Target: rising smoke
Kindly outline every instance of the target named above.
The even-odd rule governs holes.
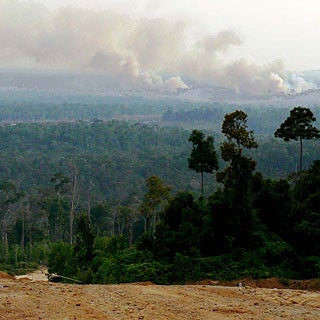
[[[186,38],[186,22],[169,22],[165,20],[142,18],[138,19],[108,11],[100,12],[70,7],[52,11],[37,3],[26,3],[16,0],[0,0],[0,67],[31,67],[51,69],[62,69],[107,74],[123,87],[143,89],[153,89],[171,92],[197,85],[221,85],[255,95],[273,94],[288,91],[297,84],[299,88],[305,88],[309,86],[300,78],[292,78],[289,85],[283,64],[279,60],[263,66],[242,60],[226,63],[222,56],[233,46],[241,46],[242,40],[234,31],[223,31],[215,35],[207,35],[190,45]]]

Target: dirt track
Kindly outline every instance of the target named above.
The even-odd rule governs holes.
[[[207,285],[164,286],[144,284],[104,285],[72,285],[22,279],[16,280],[0,275],[0,319],[13,320],[43,319],[50,320],[127,319],[139,319],[152,320],[175,319],[201,320],[210,319],[273,319],[297,319],[301,320],[314,319],[320,319],[320,292],[297,290],[226,287]]]

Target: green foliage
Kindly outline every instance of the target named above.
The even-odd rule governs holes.
[[[68,238],[68,226],[69,220],[70,204],[67,199],[50,194],[42,194],[40,193],[37,205],[40,211],[41,211],[47,215],[48,222],[49,226],[49,233],[51,241],[57,241],[61,240],[66,241]]]
[[[237,110],[229,114],[226,114],[222,125],[222,133],[225,135],[229,142],[232,142],[237,148],[237,153],[241,153],[240,145],[248,149],[255,148],[257,147],[254,137],[253,131],[247,131],[247,114],[241,110]],[[226,155],[227,159],[224,159],[224,156],[222,156],[225,161],[229,161],[227,154]]]
[[[293,222],[291,217],[292,213],[292,208],[294,203],[294,199],[291,193],[290,186],[287,180],[282,180],[276,181],[268,179],[264,180],[261,175],[255,174],[253,181],[253,185],[255,197],[254,200],[254,205],[259,219],[270,231],[275,233],[282,237],[283,239],[288,240],[292,235]]]
[[[275,132],[275,136],[284,139],[285,141],[296,140],[300,140],[300,158],[299,171],[301,174],[302,168],[302,140],[308,140],[320,137],[320,131],[315,127],[311,123],[317,120],[310,109],[306,107],[295,107],[290,111],[290,115],[280,126]]]
[[[145,215],[146,223],[146,227],[145,232],[150,232],[154,235],[156,228],[156,226],[159,222],[159,211],[163,209],[167,202],[170,196],[171,187],[164,185],[163,181],[157,176],[150,176],[146,181],[146,183],[148,190],[144,197],[140,207],[141,212]]]
[[[211,212],[215,221],[213,228],[216,234],[216,240],[221,241],[223,250],[249,246],[252,241],[252,230],[254,229],[253,214],[253,198],[252,189],[253,173],[256,164],[254,160],[243,155],[243,148],[251,149],[252,148],[258,148],[252,131],[247,130],[247,114],[238,110],[234,112],[226,115],[222,127],[222,131],[228,140],[221,145],[221,153],[222,157],[225,161],[229,162],[229,166],[224,169],[224,171],[217,173],[217,181],[224,184],[224,189],[212,197]]]
[[[312,122],[317,121],[310,109],[306,107],[295,107],[290,111],[290,115],[280,126],[275,132],[275,136],[284,139],[285,141],[303,139],[309,140],[313,138],[317,138],[320,137],[320,133],[318,129],[312,125]]]
[[[159,262],[153,260],[151,254],[146,251],[139,251],[135,246],[129,247],[125,237],[101,237],[95,239],[94,249],[95,251],[95,257],[93,260],[93,267],[95,271],[94,281],[100,283],[138,282],[142,281],[165,282],[162,277],[163,273],[161,271],[165,267]]]
[[[320,191],[320,160],[315,160],[308,170],[302,172],[299,178],[296,182],[294,186],[293,192],[295,197],[301,196],[303,200],[304,199],[308,198],[310,194],[311,195]]]
[[[173,261],[172,266],[173,270],[172,279],[174,283],[182,283],[182,284],[190,281],[194,281],[201,280],[203,276],[203,274],[201,271],[198,261],[198,259],[193,257],[183,255],[179,253],[177,253]]]
[[[50,180],[50,182],[54,184],[55,191],[56,191],[59,196],[60,193],[64,194],[67,193],[70,187],[71,181],[71,179],[70,178],[65,176],[63,173],[59,172],[58,173],[54,173]]]
[[[117,253],[128,248],[128,244],[124,236],[116,237],[117,236],[113,236],[111,237],[96,237],[94,241],[93,250],[94,250],[94,254],[97,258],[98,259],[102,257],[111,257],[117,255]]]
[[[90,217],[91,219],[92,229],[95,235],[98,236],[102,236],[108,233],[108,217],[110,213],[110,207],[103,203],[101,203],[91,209]]]
[[[69,277],[73,276],[76,269],[76,266],[74,257],[73,246],[67,243],[63,242],[57,242],[52,245],[49,255],[48,265],[50,273],[55,273],[64,276]]]
[[[118,257],[122,251],[129,247],[125,237],[96,237],[94,241],[93,248],[94,257],[91,264],[93,269],[95,273],[94,278],[94,282],[103,283],[116,283],[120,278],[122,271],[122,265],[118,265]]]
[[[28,243],[23,251],[25,252],[26,256],[26,261],[34,262],[38,265],[46,265],[48,262],[48,257],[51,245],[52,244],[48,242],[43,240],[41,241],[35,241],[31,243]]]
[[[75,235],[75,244],[73,248],[75,261],[78,268],[82,271],[88,269],[90,263],[93,258],[93,247],[94,237],[91,230],[90,221],[86,214],[80,214],[77,218],[76,224]]]
[[[0,183],[0,202],[1,208],[6,208],[6,209],[11,205],[15,203],[23,196],[23,192],[19,191],[16,185],[13,181],[5,180]]]
[[[314,255],[304,258],[301,263],[303,270],[303,274],[304,278],[309,279],[316,278],[320,279],[320,256],[318,255]]]
[[[194,129],[190,135],[188,141],[192,142],[193,145],[192,150],[188,159],[189,168],[196,171],[201,173],[201,193],[203,196],[203,174],[204,172],[208,173],[212,173],[218,169],[218,160],[217,155],[215,149],[213,145],[214,140],[212,136],[207,136],[201,131]]]
[[[155,238],[150,238],[152,250],[156,256],[167,261],[172,261],[177,253],[185,255],[192,255],[199,250],[203,243],[202,240],[201,230],[202,226],[202,218],[204,214],[204,210],[200,207],[200,202],[205,200],[196,201],[191,193],[187,192],[180,192],[172,199],[171,199],[162,217],[161,222],[157,227]]]
[[[9,245],[7,254],[6,258],[5,253],[6,249],[4,243],[0,243],[0,270],[4,270],[13,274],[25,274],[29,270],[35,269],[43,265],[47,265],[48,261],[48,257],[50,249],[50,243],[43,241],[34,241],[33,243],[29,243],[24,247],[15,244]]]
[[[218,169],[218,162],[216,153],[213,144],[214,140],[212,136],[207,136],[201,131],[195,129],[192,132],[188,140],[188,141],[192,142],[193,146],[190,156],[188,159],[189,167],[197,172],[202,172],[213,173],[213,171]]]
[[[141,262],[129,264],[126,268],[124,278],[126,282],[144,282],[151,281],[157,284],[167,284],[171,281],[168,278],[169,271],[167,266],[157,261],[151,261],[149,262]]]
[[[320,191],[315,193],[308,196],[302,203],[297,212],[297,219],[295,229],[295,236],[297,237],[298,241],[295,242],[300,254],[304,256],[307,255],[316,255],[320,256]]]
[[[247,114],[238,110],[234,112],[226,115],[222,125],[222,132],[228,140],[220,146],[222,159],[231,164],[222,172],[217,174],[217,181],[224,183],[225,187],[229,187],[243,190],[246,191],[250,182],[252,173],[255,168],[256,163],[252,159],[242,155],[243,150],[242,148],[250,149],[257,148],[257,144],[254,139],[253,131],[247,131]]]
[[[241,277],[319,277],[320,237],[320,188],[319,159],[296,179],[284,177],[294,164],[294,149],[284,142],[269,138],[263,140],[264,151],[258,150],[253,133],[247,129],[247,114],[239,110],[226,115],[222,127],[226,140],[221,147],[221,158],[228,162],[223,171],[218,173],[217,179],[224,184],[208,197],[196,198],[193,192],[198,190],[192,186],[195,176],[188,169],[185,161],[189,153],[187,131],[174,128],[163,128],[113,121],[106,123],[102,121],[52,124],[22,124],[0,127],[1,170],[4,178],[0,186],[2,240],[0,244],[0,266],[7,269],[26,268],[48,262],[50,271],[88,283],[110,283],[151,281],[155,283],[184,283],[208,278],[217,279],[233,279]],[[189,139],[194,145],[188,161],[196,172],[210,173],[217,168],[217,160],[213,146],[213,138],[195,129]],[[67,244],[70,206],[70,163],[75,163],[79,169],[78,183],[79,199],[76,215],[74,246]],[[264,177],[259,173],[254,173],[256,164],[251,157],[264,160],[261,166],[268,173],[276,172],[284,178],[278,180]],[[318,157],[316,143],[309,141],[309,160]],[[169,181],[177,190],[188,186],[188,190],[170,194],[171,190],[163,181]],[[144,222],[148,232],[142,235]],[[11,178],[16,178],[19,184],[14,182]],[[88,210],[89,217],[83,212]]]
[[[147,179],[146,184],[148,191],[144,197],[144,205],[152,210],[155,210],[157,206],[161,204],[161,202],[168,199],[170,195],[170,193],[171,187],[167,186],[164,185],[162,180],[159,177],[155,176],[151,176]]]
[[[135,196],[141,198],[145,192],[144,182],[149,176],[156,175],[165,181],[169,181],[173,188],[179,189],[187,185],[196,175],[189,171],[186,159],[189,151],[188,142],[188,131],[177,128],[159,127],[142,124],[130,124],[118,121],[102,122],[77,122],[69,123],[20,123],[14,126],[6,125],[0,127],[0,175],[9,181],[20,181],[20,187],[29,194],[38,188],[45,189],[52,188],[55,195],[61,199],[65,197],[70,186],[70,175],[69,162],[77,164],[79,171],[78,182],[79,200],[82,207],[86,206],[88,185],[93,184],[92,195],[92,202],[98,203],[106,198],[112,203],[124,204]]]
[[[119,262],[116,258],[110,257],[111,258],[107,258],[103,259],[99,268],[96,273],[94,278],[96,283],[110,284],[123,282],[121,280],[123,279],[122,275],[124,272],[123,267],[124,266],[119,264]]]

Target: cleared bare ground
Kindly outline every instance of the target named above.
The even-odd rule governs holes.
[[[148,284],[98,285],[75,285],[45,282],[41,281],[41,274],[35,275],[29,279],[14,279],[0,272],[0,319],[12,320],[41,319],[53,320],[122,319],[147,319],[151,320],[174,319],[197,319],[201,320],[210,319],[298,319],[320,319],[320,291],[315,291],[280,289],[271,289],[248,287],[244,288],[207,285],[163,286]]]

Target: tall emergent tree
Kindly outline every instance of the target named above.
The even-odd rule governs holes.
[[[222,159],[227,162],[230,162],[230,166],[225,169],[225,170],[217,175],[219,182],[223,182],[225,186],[235,185],[239,184],[242,190],[243,188],[244,184],[255,168],[255,162],[250,158],[244,157],[242,154],[243,148],[249,149],[253,148],[257,148],[257,144],[254,139],[254,132],[247,129],[247,114],[239,109],[229,114],[226,114],[222,126],[222,132],[228,140],[220,146]]]
[[[232,248],[234,246],[245,246],[249,244],[251,240],[251,233],[253,222],[253,204],[252,187],[253,173],[256,164],[254,160],[243,155],[243,148],[247,149],[256,148],[257,144],[254,139],[253,131],[247,130],[247,114],[239,109],[229,114],[226,114],[222,126],[222,133],[226,136],[227,140],[221,146],[221,153],[223,160],[229,163],[229,166],[225,168],[222,172],[217,173],[217,181],[224,184],[224,191],[220,194],[216,194],[217,199],[214,201],[213,210],[215,221],[215,232],[218,240],[226,247]]]
[[[299,106],[294,108],[290,111],[290,115],[280,126],[275,132],[275,137],[281,138],[285,141],[294,140],[299,140],[300,144],[300,151],[299,172],[301,175],[302,167],[302,158],[303,144],[303,140],[309,140],[320,137],[320,131],[315,127],[311,124],[316,120],[312,112],[309,108]]]
[[[203,172],[209,173],[213,173],[213,171],[218,169],[218,161],[216,152],[213,144],[214,140],[212,136],[207,136],[201,131],[194,129],[189,137],[188,141],[192,142],[193,146],[192,150],[188,159],[189,168],[201,173],[201,193],[203,197]]]

